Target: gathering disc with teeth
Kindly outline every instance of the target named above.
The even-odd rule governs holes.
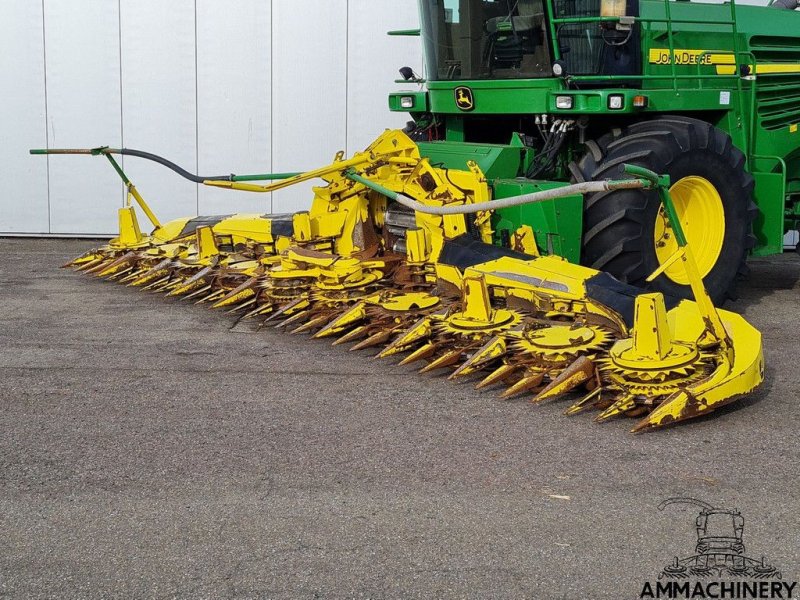
[[[624,389],[631,394],[651,399],[667,396],[681,389],[690,384],[707,377],[713,366],[713,355],[701,352],[695,353],[686,353],[686,360],[682,362],[670,362],[658,368],[644,369],[625,363],[620,363],[620,357],[611,356],[597,361],[601,376],[612,386]]]
[[[471,364],[477,362],[476,354],[488,340],[520,324],[524,318],[523,314],[515,310],[501,308],[476,311],[474,307],[462,301],[462,310],[455,312],[445,310],[429,315],[398,335],[395,339],[379,356],[386,357],[405,351],[413,350],[400,364],[408,364],[422,359],[429,362],[421,371],[426,372],[445,367],[457,366],[455,375],[467,375]]]
[[[523,315],[518,311],[506,309],[494,309],[491,320],[482,321],[469,318],[464,312],[458,312],[446,317],[438,317],[435,324],[436,330],[443,334],[473,338],[482,338],[491,334],[496,334],[513,328],[522,321]]]
[[[561,363],[572,360],[579,355],[594,354],[606,348],[614,339],[613,334],[608,330],[599,326],[584,324],[555,324],[525,329],[512,344],[514,350],[522,356],[536,357],[547,363]]]
[[[406,293],[393,290],[384,290],[378,293],[369,294],[336,314],[314,337],[337,337],[334,346],[354,341],[360,341],[353,349],[358,349],[375,345],[374,341],[382,339],[387,340],[396,332],[408,327],[414,320],[440,307],[442,300],[438,297],[422,292],[414,292]]]
[[[307,295],[311,290],[314,281],[313,277],[301,277],[289,279],[269,277],[262,284],[264,294],[272,304],[283,304]]]

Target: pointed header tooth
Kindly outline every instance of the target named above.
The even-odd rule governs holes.
[[[128,266],[128,267],[115,272],[106,278],[109,281],[115,281],[119,280],[133,270],[133,266]]]
[[[206,283],[204,278],[211,273],[211,267],[206,267],[186,279],[175,289],[180,290],[173,295],[180,295]]]
[[[173,297],[185,294],[189,291],[194,287],[198,285],[202,285],[202,282],[195,282],[194,284],[188,283],[185,281],[178,281],[175,287],[172,288],[167,295],[169,297]]]
[[[350,342],[365,336],[367,332],[368,326],[366,325],[359,326],[335,340],[332,345],[336,346],[339,345]]]
[[[448,376],[448,380],[453,381],[459,380],[461,378],[466,377],[475,372],[476,370],[469,367],[465,367],[466,362],[458,367],[455,371]]]
[[[404,358],[399,364],[400,366],[404,366],[420,360],[423,360],[433,355],[440,346],[441,345],[433,342],[428,342]],[[379,356],[384,359],[383,352]]]
[[[589,403],[596,398],[599,399],[601,395],[602,389],[601,387],[597,387],[588,394],[568,408],[564,413],[569,416],[575,415],[588,409],[589,407]]]
[[[84,273],[96,275],[99,272],[107,268],[115,262],[109,259],[104,260],[100,261],[92,266],[88,266],[86,269],[81,269]]]
[[[533,402],[540,402],[548,399],[557,397],[570,391],[588,380],[594,376],[594,366],[591,360],[582,355],[571,364],[534,398]]]
[[[86,261],[83,261],[79,263],[75,263],[77,270],[83,270],[89,268],[107,260],[108,260],[108,257],[102,256],[97,256]]]
[[[169,276],[165,276],[160,279],[157,279],[155,282],[151,283],[143,288],[145,290],[157,290],[158,287],[169,283]]]
[[[215,303],[211,308],[222,308],[236,304],[255,296],[255,291],[251,288],[240,289],[240,286]]]
[[[303,333],[320,326],[326,323],[329,318],[329,314],[324,314],[313,318],[304,324],[291,331],[292,334]]]
[[[184,297],[183,299],[188,301],[193,299],[211,290],[212,285],[208,284],[199,289]]]
[[[404,351],[407,347],[417,342],[430,337],[431,333],[431,321],[429,317],[423,317],[408,329],[400,333],[393,343],[386,348],[379,356],[385,357],[395,353]]]
[[[257,277],[251,277],[230,291],[221,299],[217,303],[212,306],[212,308],[222,308],[240,302],[249,298],[256,294],[255,289],[257,281]]]
[[[129,282],[137,278],[147,271],[143,269],[136,269],[132,271],[132,272],[118,280],[118,283],[124,284]]]
[[[355,324],[366,316],[365,303],[362,301],[340,313],[332,319],[318,332],[312,337],[317,338],[329,337],[341,332],[346,328]]]
[[[298,312],[290,316],[286,319],[276,326],[276,328],[285,327],[295,323],[301,322],[311,316],[311,309],[306,309]]]
[[[225,294],[225,290],[218,290],[204,297],[202,297],[194,304],[200,304],[206,302],[213,301]]]
[[[84,268],[77,269],[89,273],[96,274],[104,272],[105,270],[115,266],[133,261],[134,257],[133,253],[127,253],[119,257],[108,256],[102,258],[96,262],[92,261],[94,264],[91,263]]]
[[[129,283],[128,286],[133,287],[142,287],[162,277],[169,272],[168,270],[162,267],[157,266],[149,270]]]
[[[272,306],[268,304],[264,304],[262,305],[257,305],[254,309],[243,315],[242,319],[249,319],[257,316],[266,314],[272,310]]]
[[[544,373],[536,373],[525,376],[513,385],[505,390],[500,397],[506,399],[540,386],[544,377]]]
[[[225,314],[234,314],[238,312],[242,311],[248,308],[256,303],[256,299],[257,298],[253,297],[227,310]],[[245,313],[241,316],[242,320],[246,315]]]
[[[501,336],[495,336],[480,348],[473,353],[456,371],[449,376],[451,380],[461,376],[469,375],[479,368],[478,365],[484,365],[495,359],[498,359],[506,353],[506,344],[505,339]]]
[[[309,305],[309,302],[303,296],[283,305],[270,315],[263,323],[266,324],[278,319],[287,314],[291,314],[295,309],[299,310]]]
[[[98,259],[102,257],[96,250],[94,250],[85,253],[77,257],[62,265],[60,268],[71,268],[80,266]]]
[[[75,264],[75,270],[79,272],[85,272],[95,266],[96,266],[105,260],[101,258],[97,258],[80,264]]]
[[[376,346],[381,344],[388,340],[391,334],[391,331],[380,331],[371,335],[366,339],[350,348],[350,351],[356,351]]]
[[[403,352],[407,350],[407,348],[403,346],[399,346],[394,343],[382,350],[376,357],[382,359],[390,357]]]
[[[647,429],[653,429],[668,425],[672,423],[711,412],[708,408],[701,412],[696,410],[692,411],[691,407],[696,406],[698,403],[693,396],[684,390],[680,390],[670,395],[649,414],[637,423],[631,432],[638,432]]]
[[[454,349],[437,358],[419,371],[421,373],[427,373],[439,369],[451,366],[459,361],[462,353],[461,349]]]
[[[312,336],[313,339],[322,339],[328,337],[332,337],[342,332],[343,330],[339,328],[333,327],[332,322],[329,322],[322,327],[319,331],[315,332]]]
[[[492,385],[505,378],[519,368],[517,365],[509,364],[503,364],[498,368],[486,377],[475,386],[475,389],[481,389]]]
[[[113,263],[104,269],[96,273],[97,278],[106,278],[114,275],[117,273],[125,266],[124,263]]]
[[[401,354],[409,349],[408,345],[402,347],[394,342],[385,348],[378,354],[378,358],[388,358],[397,354]]]
[[[602,422],[631,410],[636,407],[635,397],[630,394],[625,394],[619,398],[610,406],[596,417],[594,421]]]

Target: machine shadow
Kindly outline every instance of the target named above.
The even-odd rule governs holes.
[[[753,308],[759,306],[764,299],[780,291],[791,290],[800,288],[800,255],[792,251],[787,251],[780,255],[751,259],[748,264],[750,269],[749,274],[738,284],[737,291],[738,297],[733,301],[726,304],[723,308],[741,313],[748,312]]]

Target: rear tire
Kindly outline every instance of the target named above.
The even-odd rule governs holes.
[[[622,130],[615,130],[587,144],[588,153],[572,169],[575,179],[594,180],[626,178],[621,169],[625,163],[638,165],[671,177],[673,196],[707,289],[715,302],[720,303],[733,296],[736,280],[746,272],[746,258],[755,241],[751,227],[758,210],[752,200],[754,180],[745,170],[745,157],[733,144],[730,136],[706,122],[679,116],[667,116],[633,124]],[[691,292],[681,268],[678,264],[649,284],[645,280],[659,265],[676,245],[670,231],[664,231],[657,191],[648,190],[617,190],[587,195],[584,207],[583,264],[610,273],[624,282],[677,297],[690,298]]]

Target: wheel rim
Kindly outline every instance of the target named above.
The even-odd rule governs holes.
[[[701,176],[688,176],[679,180],[671,186],[670,193],[687,240],[690,245],[701,276],[704,277],[712,270],[720,256],[724,240],[725,228],[725,217],[723,203],[718,191],[711,182]],[[661,265],[679,249],[674,234],[668,227],[664,210],[662,206],[656,219],[654,235],[656,255]],[[683,285],[689,284],[681,261],[678,261],[665,270],[665,275],[676,283]]]

